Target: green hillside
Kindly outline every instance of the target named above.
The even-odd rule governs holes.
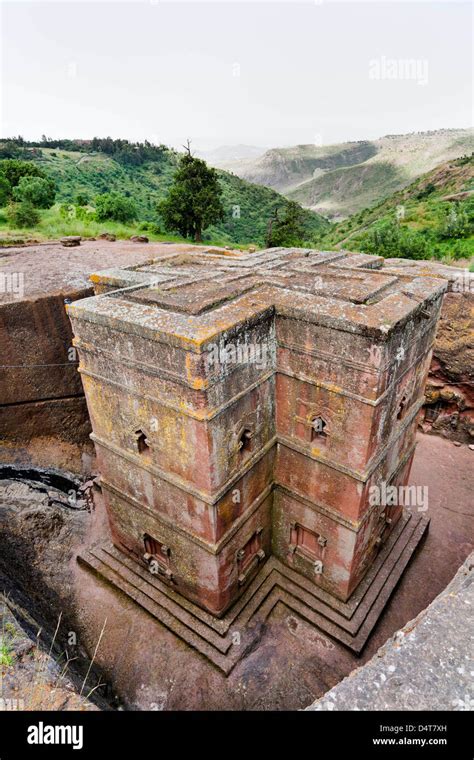
[[[374,145],[367,141],[356,142],[320,147],[313,145],[299,145],[291,147],[270,149],[255,159],[248,159],[216,163],[218,167],[232,171],[239,176],[262,185],[270,187],[286,194],[303,183],[311,180],[315,175],[342,167],[356,165],[367,160],[376,154],[376,149]]]
[[[474,254],[474,153],[442,164],[418,179],[404,189],[393,194],[381,202],[358,213],[332,227],[322,240],[322,245],[332,248],[344,248],[376,253],[387,256],[405,256],[417,258],[437,257],[442,258],[470,259]]]
[[[335,221],[349,216],[407,186],[418,177],[447,161],[469,154],[474,150],[474,133],[472,129],[443,129],[435,131],[413,133],[402,135],[387,135],[376,140],[344,143],[322,146],[308,144],[269,150],[257,158],[223,163],[219,166],[249,181],[276,189],[287,197]]]
[[[338,218],[349,216],[362,208],[372,205],[381,198],[397,190],[406,183],[404,172],[398,167],[388,162],[368,162],[346,167],[341,167],[323,174],[319,177],[301,184],[294,190],[287,192],[287,197],[309,207],[336,209]]]
[[[132,163],[134,155],[129,158],[122,154],[111,155],[104,152],[91,150],[90,143],[77,144],[77,149],[64,149],[56,147],[40,147],[36,144],[25,144],[14,148],[15,157],[31,160],[55,180],[57,186],[56,205],[54,209],[44,213],[43,218],[36,232],[40,234],[42,225],[45,236],[51,233],[60,204],[74,203],[78,194],[85,195],[92,210],[96,196],[106,192],[115,191],[134,200],[140,216],[137,227],[147,228],[147,223],[153,230],[153,224],[162,225],[156,211],[157,204],[166,194],[177,166],[179,154],[162,146],[152,146],[142,162]],[[245,245],[251,243],[263,246],[269,219],[277,208],[282,210],[288,206],[288,200],[271,189],[252,184],[218,169],[219,181],[222,189],[225,218],[221,223],[206,230],[205,239],[226,244]],[[307,241],[314,241],[329,229],[329,223],[321,216],[309,210],[304,209],[305,235]],[[84,225],[77,220],[77,234],[84,234]],[[70,220],[67,234],[74,234],[74,221]],[[4,158],[7,150],[4,143]]]

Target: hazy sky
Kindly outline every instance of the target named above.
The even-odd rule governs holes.
[[[151,0],[140,2],[1,1],[1,136],[20,134],[27,138],[110,136],[180,145],[188,136],[201,148],[240,143],[269,146],[316,142],[324,144],[349,139],[372,138],[386,134],[472,125],[472,8],[465,2],[337,2],[328,0],[245,2],[182,2],[178,0]]]

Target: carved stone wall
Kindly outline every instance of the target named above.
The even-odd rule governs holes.
[[[362,254],[294,249],[271,249],[257,253],[196,252],[192,255],[162,255],[151,264],[93,275],[97,295],[69,306],[112,533],[115,546],[156,579],[158,589],[169,588],[177,605],[180,598],[220,618],[241,598],[249,598],[270,555],[275,569],[286,567],[322,600],[350,617],[363,596],[361,584],[385,548],[405,530],[402,506],[372,502],[374,486],[405,484],[415,448],[415,436],[445,284],[437,278],[380,270],[383,259]]]

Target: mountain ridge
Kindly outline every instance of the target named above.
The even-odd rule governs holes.
[[[332,226],[320,243],[330,248],[347,248],[369,252],[374,232],[388,226],[395,227],[412,235],[411,241],[416,243],[415,237],[424,239],[430,247],[431,254],[439,258],[446,257],[470,259],[474,254],[474,154],[445,162],[419,177],[407,186],[379,202]],[[465,224],[459,224],[464,218]]]
[[[471,153],[474,149],[474,129],[444,129],[398,135],[386,135],[376,140],[351,141],[324,146],[304,145],[282,148],[272,148],[257,159],[238,162],[226,162],[225,169],[248,181],[276,189],[287,197],[316,212],[336,221],[345,218],[401,189],[420,176],[443,162]]]

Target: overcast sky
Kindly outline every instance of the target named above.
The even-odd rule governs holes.
[[[325,143],[446,127],[470,127],[472,120],[472,9],[468,2],[339,2],[323,0],[264,2],[181,2],[177,0],[150,0],[138,2],[53,2],[1,1],[1,136],[90,138],[96,135],[153,141],[178,146],[189,136],[200,149],[242,143],[265,147],[316,142]]]

